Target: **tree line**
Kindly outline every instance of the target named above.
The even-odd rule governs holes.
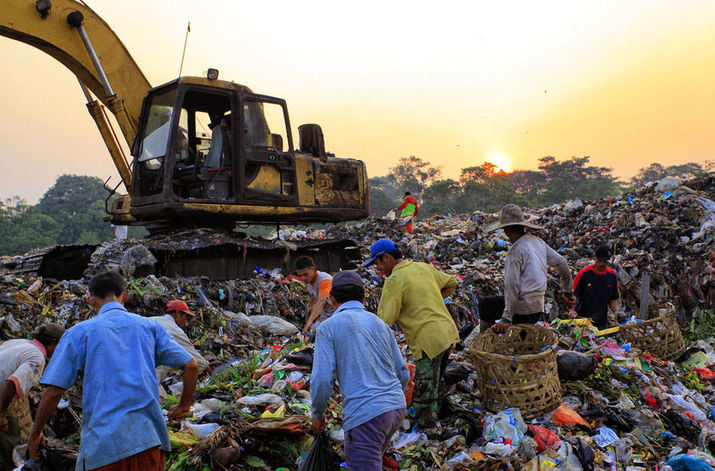
[[[591,165],[589,156],[575,157],[560,161],[551,155],[538,159],[538,170],[517,170],[506,172],[489,162],[461,169],[459,179],[443,178],[440,170],[417,156],[401,157],[397,164],[389,169],[387,175],[369,178],[372,215],[382,216],[399,204],[405,191],[409,191],[421,201],[420,212],[425,215],[470,213],[475,211],[494,212],[506,204],[513,203],[525,207],[544,207],[574,199],[595,200],[618,194],[651,181],[656,181],[670,175],[685,179],[708,174],[714,167],[713,162],[707,161],[703,164],[693,162],[665,167],[657,162],[642,168],[629,181],[621,181],[613,175],[613,169]]]
[[[105,213],[105,201],[107,194],[100,179],[93,176],[63,175],[58,177],[53,186],[45,192],[37,204],[31,205],[19,196],[0,201],[0,255],[10,255],[21,254],[35,248],[42,248],[57,244],[98,244],[113,238],[109,223],[104,221]],[[141,228],[130,228],[130,236],[140,235],[146,232]]]
[[[708,160],[705,164],[689,163],[668,167],[655,163],[643,168],[629,181],[623,182],[614,177],[611,168],[590,165],[589,156],[575,157],[561,161],[549,155],[538,160],[538,170],[517,170],[507,173],[488,161],[481,165],[463,168],[458,179],[442,178],[442,171],[417,156],[401,157],[387,174],[370,178],[369,185],[372,215],[383,216],[391,209],[399,205],[405,191],[409,191],[421,201],[422,215],[468,213],[478,210],[488,212],[498,211],[504,204],[513,203],[526,207],[544,207],[571,199],[595,200],[614,195],[631,187],[670,176],[686,178],[708,174],[714,165]],[[97,244],[112,239],[110,224],[104,221],[106,192],[100,179],[92,176],[62,175],[34,206],[17,196],[0,202],[0,255],[22,254],[32,249],[59,244]],[[129,237],[141,237],[147,233],[142,227],[129,227]]]

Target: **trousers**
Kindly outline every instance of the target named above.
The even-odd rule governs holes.
[[[345,432],[345,457],[349,471],[382,471],[382,456],[392,437],[399,427],[405,415],[406,408],[399,408],[382,414]]]

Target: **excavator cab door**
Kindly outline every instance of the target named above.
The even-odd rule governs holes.
[[[240,94],[239,99],[239,107],[240,111],[237,141],[240,149],[238,158],[239,174],[239,203],[289,206],[298,205],[298,191],[296,183],[296,163],[286,103],[281,99],[255,94]]]

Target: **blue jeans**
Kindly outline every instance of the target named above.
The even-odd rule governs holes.
[[[345,457],[349,471],[382,471],[382,458],[384,451],[388,446],[393,435],[397,431],[405,416],[406,408],[400,408],[382,414],[366,422],[351,429],[345,433]]]

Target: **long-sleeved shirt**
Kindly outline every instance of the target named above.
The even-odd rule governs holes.
[[[120,460],[157,446],[164,451],[172,450],[159,401],[155,368],[157,364],[178,368],[185,366],[192,358],[169,334],[154,321],[128,312],[119,302],[109,302],[104,305],[96,316],[75,325],[63,335],[40,382],[66,389],[74,385],[80,372],[84,372],[83,381],[81,440],[76,467],[76,471],[91,470]]]
[[[169,314],[162,316],[153,317],[150,319],[154,320],[162,326],[174,339],[178,344],[197,360],[199,373],[203,372],[208,366],[208,361],[198,352],[189,338],[182,328],[177,325],[175,319]],[[161,373],[165,376],[166,372],[162,371]],[[158,367],[158,372],[163,367]],[[159,380],[163,379],[163,375]]]
[[[347,431],[389,411],[406,407],[404,392],[408,384],[409,376],[405,362],[391,330],[386,324],[357,301],[349,301],[339,306],[331,317],[320,324],[317,331],[311,383],[312,416],[317,419],[322,418],[332,391],[334,376],[337,377],[343,397],[343,429]]]
[[[0,390],[8,380],[14,383],[15,387],[15,398],[20,399],[40,380],[45,363],[46,350],[44,346],[39,342],[35,340],[13,339],[0,344]]]
[[[566,259],[551,248],[542,240],[536,236],[527,233],[518,238],[512,245],[507,254],[504,278],[505,286],[505,306],[503,317],[511,322],[514,315],[527,315],[543,312],[545,302],[544,298],[547,285],[547,274],[548,266],[555,266],[560,277],[564,291],[571,291],[572,277]]]
[[[393,267],[391,275],[386,279],[378,308],[378,316],[390,326],[398,321],[405,336],[413,357],[418,360],[425,354],[432,359],[459,341],[459,332],[444,303],[441,290],[457,287],[458,283],[456,278],[441,272],[426,263],[404,260]]]

